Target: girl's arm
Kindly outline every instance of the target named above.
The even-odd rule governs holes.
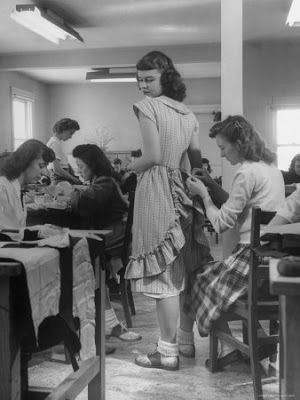
[[[127,169],[131,169],[139,173],[143,172],[155,165],[159,164],[161,156],[159,135],[157,130],[156,123],[148,118],[140,112],[139,115],[139,122],[143,143],[142,156],[131,163],[127,167]]]
[[[200,148],[200,143],[199,132],[198,123],[194,131],[187,151],[189,159],[191,166],[192,170],[194,168],[202,168],[202,156]]]
[[[53,162],[53,170],[55,174],[62,178],[64,178],[70,181],[75,184],[79,184],[82,182],[74,176],[69,173],[61,167],[61,164],[59,160],[57,159],[56,158]]]

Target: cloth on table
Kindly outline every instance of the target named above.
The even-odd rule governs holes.
[[[22,263],[26,272],[26,276],[32,317],[34,327],[35,339],[37,339],[38,327],[45,317],[58,314],[58,313],[64,305],[60,304],[61,284],[60,286],[62,269],[67,268],[63,261],[72,263],[73,287],[73,315],[79,317],[81,326],[80,330],[81,350],[81,359],[87,359],[95,354],[95,305],[94,301],[95,279],[93,268],[90,257],[88,243],[86,238],[74,238],[67,234],[63,234],[37,241],[34,243],[10,242],[0,249],[0,257],[13,259]],[[46,248],[41,246],[54,247],[57,249]]]

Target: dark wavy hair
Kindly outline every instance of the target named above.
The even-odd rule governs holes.
[[[295,174],[295,165],[296,161],[300,161],[300,154],[298,154],[294,156],[291,161],[288,171],[290,173]]]
[[[218,135],[222,135],[227,141],[233,144],[239,144],[240,148],[240,155],[247,160],[254,161],[258,161],[262,160],[268,164],[273,164],[276,160],[276,154],[268,149],[258,133],[255,129],[244,117],[237,115],[233,116],[230,116],[224,120],[212,126],[209,136],[214,139]]]
[[[144,56],[137,62],[136,66],[137,70],[144,71],[155,69],[159,70],[161,73],[160,81],[162,88],[162,94],[168,97],[178,101],[182,102],[186,96],[186,87],[178,71],[176,70],[172,61],[168,56],[163,53],[159,51],[151,51]]]
[[[101,149],[97,145],[93,144],[82,144],[84,145],[79,145],[74,148],[72,153],[73,157],[77,158],[84,162],[91,170],[94,176],[109,176],[109,177],[113,176],[114,171],[112,166],[109,160]]]
[[[80,127],[77,121],[69,118],[63,118],[55,123],[53,127],[53,133],[56,134],[60,134],[65,131],[68,130],[74,130],[76,131],[80,129]]]
[[[55,155],[54,151],[38,140],[34,139],[29,139],[22,144],[13,152],[7,156],[4,160],[2,165],[0,174],[5,177],[10,181],[18,178],[30,165],[33,161],[41,157],[46,164],[47,164],[55,160]]]
[[[207,169],[208,173],[211,173],[212,171],[209,160],[207,158],[203,158],[202,156],[202,164],[207,164]]]

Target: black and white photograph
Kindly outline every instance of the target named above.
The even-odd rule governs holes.
[[[300,0],[0,0],[0,400],[300,400],[300,6]]]

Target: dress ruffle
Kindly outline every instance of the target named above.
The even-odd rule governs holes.
[[[135,279],[158,275],[165,271],[167,265],[171,264],[179,254],[185,243],[185,238],[178,218],[175,222],[174,226],[168,230],[164,239],[153,251],[138,256],[137,258],[131,257],[127,266],[125,277],[127,279]]]

